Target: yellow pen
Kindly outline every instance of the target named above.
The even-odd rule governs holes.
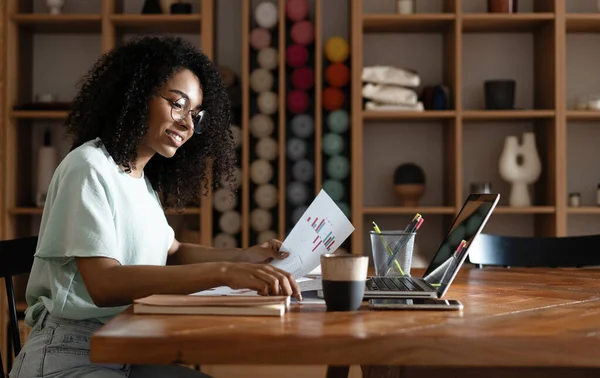
[[[382,235],[380,230],[377,224],[373,221],[373,224],[375,232],[379,235],[387,250],[389,255],[392,257],[393,253],[390,247],[385,240],[385,239]],[[397,260],[394,260],[396,266],[400,272],[403,276],[405,275],[400,265]]]

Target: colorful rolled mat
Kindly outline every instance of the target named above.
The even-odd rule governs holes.
[[[273,134],[275,125],[272,117],[265,114],[259,113],[252,116],[250,120],[250,133],[256,138],[268,137]]]
[[[278,50],[272,47],[267,47],[259,50],[257,57],[257,61],[260,67],[266,69],[271,70],[275,69],[278,65]]]
[[[309,198],[310,193],[308,186],[304,183],[295,181],[288,184],[287,189],[287,198],[290,204],[294,206],[298,206],[306,204]]]
[[[300,67],[305,65],[308,60],[308,52],[305,46],[298,44],[294,44],[286,47],[286,60],[288,64],[292,67]]]
[[[278,20],[278,9],[275,3],[265,2],[259,4],[255,9],[254,13],[256,22],[259,26],[267,29],[271,29],[277,24]]]
[[[258,95],[257,102],[258,107],[260,112],[269,115],[276,113],[278,108],[278,95],[270,90],[266,92],[262,92]]]
[[[314,71],[310,68],[305,66],[306,67],[299,67],[294,69],[292,73],[291,80],[293,87],[300,90],[307,90],[311,89],[314,85],[315,77]]]
[[[341,181],[330,179],[323,181],[323,189],[326,191],[333,201],[339,201],[343,199],[345,194],[345,188]]]
[[[256,155],[260,158],[270,161],[275,159],[278,154],[278,145],[276,141],[272,138],[268,137],[264,137],[259,140],[256,145],[255,148]]]
[[[307,143],[303,139],[295,138],[290,138],[287,143],[286,153],[288,158],[293,161],[297,161],[303,159],[307,152]]]
[[[326,169],[327,175],[333,179],[341,180],[345,179],[348,175],[349,171],[349,162],[347,157],[339,155],[331,157],[326,164]]]
[[[313,42],[315,37],[314,25],[311,21],[307,20],[303,20],[294,23],[291,28],[290,32],[290,36],[293,42],[299,44],[303,45],[307,45]]]
[[[273,218],[271,213],[267,209],[257,208],[252,210],[250,216],[250,222],[253,229],[258,232],[266,231],[270,229],[273,222]]]
[[[327,155],[332,156],[340,154],[343,152],[345,143],[343,138],[338,134],[332,133],[328,133],[324,135],[322,142],[322,146],[323,150]]]
[[[332,87],[328,87],[323,90],[322,101],[323,107],[328,111],[334,111],[339,109],[343,107],[345,103],[345,94],[338,88]]]
[[[288,18],[293,21],[299,21],[304,19],[308,16],[309,12],[309,5],[308,0],[287,0],[286,5],[286,13]]]
[[[314,131],[314,121],[312,116],[308,114],[298,114],[293,117],[290,124],[291,129],[293,133],[296,136],[300,138],[306,138],[312,135]]]
[[[268,70],[263,68],[258,68],[253,71],[250,76],[250,86],[252,90],[258,93],[269,91],[273,88],[274,81],[274,77],[272,73]]]
[[[314,177],[314,167],[312,162],[308,160],[304,159],[296,162],[292,167],[292,176],[296,181],[303,182],[307,182],[311,181]]]
[[[308,109],[310,100],[308,95],[305,91],[297,90],[291,90],[287,95],[286,101],[288,110],[292,113],[295,114],[305,113]]]
[[[255,189],[254,194],[254,198],[257,205],[261,208],[268,209],[272,209],[277,205],[278,197],[277,189],[274,185],[268,184],[264,184]]]
[[[325,73],[325,79],[328,84],[334,87],[340,88],[346,86],[350,79],[350,71],[347,65],[340,63],[332,63],[326,68]]]
[[[343,109],[338,109],[328,114],[326,122],[330,130],[335,133],[342,134],[348,130],[349,126],[349,116],[347,111]]]
[[[267,160],[263,159],[258,159],[253,161],[250,168],[250,177],[253,182],[258,185],[266,184],[266,183],[270,182],[274,175],[273,166]]]
[[[328,60],[332,62],[344,62],[348,58],[349,54],[349,46],[347,41],[341,37],[335,36],[328,39],[325,45],[325,55]]]
[[[263,28],[258,27],[253,29],[250,33],[250,43],[253,48],[257,50],[263,49],[268,47],[271,43],[271,34],[267,30]]]

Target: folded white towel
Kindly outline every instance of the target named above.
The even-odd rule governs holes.
[[[363,86],[362,93],[363,97],[384,104],[395,104],[400,105],[404,104],[413,105],[418,102],[418,95],[414,90],[398,86],[368,83]]]
[[[418,73],[405,69],[396,67],[379,65],[380,66],[371,66],[363,67],[362,76],[362,81],[372,83],[381,84],[398,85],[408,87],[418,87],[420,84],[420,78]]]
[[[410,105],[407,104],[401,105],[383,104],[371,101],[365,102],[365,110],[384,111],[424,111],[424,106],[422,102],[417,102],[416,104]]]

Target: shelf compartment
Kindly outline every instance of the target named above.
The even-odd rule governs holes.
[[[117,27],[120,32],[129,33],[150,33],[154,32],[177,33],[199,33],[201,30],[201,14],[179,15],[150,15],[128,14],[116,14],[110,16],[111,22]]]
[[[421,33],[434,32],[444,32],[451,28],[455,19],[454,14],[445,13],[435,14],[416,14],[412,15],[394,14],[365,14],[363,17],[363,31],[366,33],[384,33],[407,32],[417,32]]]
[[[570,214],[589,215],[600,215],[600,207],[588,206],[584,206],[580,207],[568,207],[566,211]]]
[[[553,21],[554,17],[554,13],[534,13],[512,14],[491,14],[484,13],[480,14],[467,14],[463,16],[463,32],[519,32],[532,31]]]
[[[512,120],[532,120],[546,118],[553,118],[556,113],[554,110],[484,110],[468,110],[463,112],[463,120],[468,121],[489,121]]]
[[[567,14],[566,19],[566,28],[567,32],[576,33],[591,33],[600,31],[600,14],[596,13],[592,13],[588,14]]]
[[[584,110],[569,110],[566,114],[568,121],[596,121],[600,120],[600,111]]]
[[[426,121],[434,120],[453,119],[456,115],[456,111],[433,111],[363,111],[363,121],[387,121],[410,120],[428,120]]]
[[[43,211],[43,208],[31,207],[16,207],[10,209],[9,212],[10,215],[42,215]],[[181,211],[173,210],[167,210],[165,213],[168,215],[191,215],[200,214],[200,208],[186,208]]]
[[[493,213],[500,214],[555,214],[555,206],[541,206],[519,207],[501,206],[497,206]]]
[[[412,207],[390,206],[371,206],[369,207],[364,207],[363,212],[366,215],[389,215],[404,214],[413,215],[417,213],[424,214],[456,214],[456,208],[451,206],[424,206]]]
[[[68,111],[26,111],[21,110],[17,111],[11,111],[9,116],[15,119],[66,119],[68,115]]]
[[[14,14],[9,18],[14,22],[21,27],[39,33],[71,33],[75,32],[84,33],[101,33],[102,16],[98,14],[62,14],[58,15],[38,14]]]

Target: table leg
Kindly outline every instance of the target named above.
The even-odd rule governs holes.
[[[363,378],[401,378],[405,376],[405,368],[397,366],[367,366],[361,365],[362,372],[363,374]]]
[[[328,366],[327,369],[326,378],[347,378],[348,376],[350,367],[348,366]]]

